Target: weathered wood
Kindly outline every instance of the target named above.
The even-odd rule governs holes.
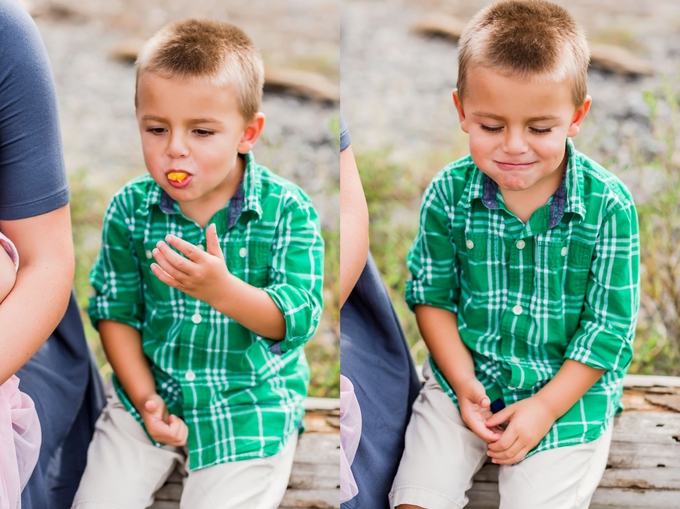
[[[340,90],[339,86],[320,74],[304,71],[289,69],[281,69],[267,68],[265,71],[265,91],[286,91],[306,98],[323,102],[336,103],[340,101]]]

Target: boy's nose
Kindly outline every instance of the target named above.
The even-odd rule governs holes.
[[[183,157],[188,155],[189,151],[188,146],[184,137],[181,133],[173,133],[169,138],[169,144],[167,148],[167,153],[170,157],[175,158]]]
[[[503,149],[506,153],[511,154],[520,154],[526,152],[528,147],[525,139],[523,130],[519,129],[507,129],[506,132]]]

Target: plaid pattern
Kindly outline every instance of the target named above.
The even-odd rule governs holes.
[[[162,283],[150,270],[154,246],[169,233],[196,245],[205,246],[205,230],[182,214],[178,205],[147,175],[132,180],[112,198],[104,219],[102,248],[89,277],[95,292],[88,310],[92,323],[105,319],[127,324],[141,331],[144,351],[150,362],[158,393],[166,402],[170,412],[183,418],[189,428],[188,450],[191,470],[225,462],[270,456],[279,452],[289,436],[301,426],[310,371],[301,346],[315,333],[322,312],[323,245],[318,218],[308,197],[295,185],[256,164],[251,154],[247,154],[245,172],[240,192],[213,217],[230,272],[253,286],[263,288],[283,312],[286,324],[286,338],[279,342],[260,337],[206,304]],[[141,424],[141,419],[114,375],[114,383],[120,399]]]
[[[508,405],[536,394],[557,372],[567,358],[607,371],[582,399],[554,424],[551,430],[529,455],[548,449],[592,441],[600,436],[620,407],[622,379],[630,363],[638,308],[639,237],[636,213],[631,195],[617,178],[576,150],[568,139],[568,163],[561,186],[546,205],[536,211],[525,225],[506,209],[496,183],[481,172],[469,156],[449,165],[436,176],[424,194],[419,232],[407,260],[413,279],[407,283],[406,300],[410,307],[422,303],[456,312],[460,336],[473,355],[476,375],[484,385],[491,400],[501,398]],[[457,398],[434,361],[430,359],[436,378],[455,403]]]

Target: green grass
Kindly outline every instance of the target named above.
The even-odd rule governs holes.
[[[91,325],[85,311],[92,291],[87,277],[99,250],[103,213],[113,190],[94,187],[88,184],[87,173],[83,171],[70,175],[72,224],[76,258],[75,289],[83,320],[87,340],[94,353],[99,365],[101,375],[106,378],[111,372],[111,368],[106,360],[97,332]],[[306,352],[312,373],[309,391],[310,396],[323,397],[339,397],[339,354],[337,343],[328,345],[319,332],[306,346]],[[325,304],[320,331],[330,330],[339,338],[338,280],[339,268],[339,234],[337,230],[322,232],[326,243],[324,296]]]

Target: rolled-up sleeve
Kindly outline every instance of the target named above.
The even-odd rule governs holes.
[[[133,218],[128,211],[127,196],[124,191],[114,196],[106,212],[103,223],[102,244],[100,252],[90,273],[90,282],[95,292],[89,303],[88,312],[92,324],[96,329],[98,320],[112,320],[142,330],[144,311],[139,264],[133,245],[132,238]]]
[[[446,189],[453,189],[446,185],[447,177],[442,177],[434,180],[425,191],[421,208],[419,231],[407,258],[407,265],[412,277],[406,284],[405,299],[411,310],[415,305],[423,304],[441,308],[457,313],[460,295],[459,274],[455,243],[451,231],[454,209],[453,197],[447,196]]]
[[[323,304],[323,281],[324,243],[321,233],[318,217],[308,198],[300,193],[300,196],[292,196],[280,218],[270,256],[269,277],[271,284],[264,288],[284,315],[286,327],[286,336],[278,345],[282,353],[302,345],[314,335],[320,320]]]
[[[639,306],[639,237],[637,215],[631,200],[630,205],[621,207],[606,218],[603,222],[593,255],[586,292],[584,305],[578,329],[568,345],[565,358],[574,360],[595,368],[616,371],[623,375],[631,362],[633,354],[633,342]]]

